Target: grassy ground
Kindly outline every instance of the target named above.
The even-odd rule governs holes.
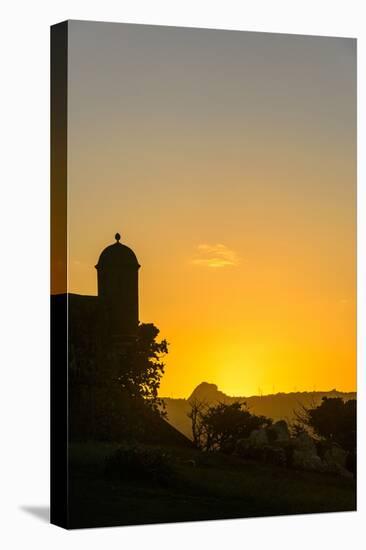
[[[217,454],[204,454],[194,450],[169,449],[174,465],[174,477],[167,483],[129,479],[123,480],[107,478],[104,472],[104,458],[117,447],[111,444],[72,444],[69,451],[70,461],[70,528],[168,522],[206,520],[275,515],[324,512],[351,511],[356,509],[356,494],[355,483],[351,480],[330,475],[297,471],[255,463]]]

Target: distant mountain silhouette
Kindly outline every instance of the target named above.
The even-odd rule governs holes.
[[[194,389],[191,395],[188,399],[189,403],[193,400],[204,401],[206,402],[225,401],[230,398],[218,389],[217,385],[212,383],[202,382]]]
[[[191,438],[191,424],[187,414],[190,410],[190,402],[195,400],[209,404],[214,404],[220,402],[231,403],[238,400],[246,402],[252,413],[269,417],[275,420],[283,419],[290,423],[294,420],[294,411],[299,409],[302,406],[317,406],[321,401],[323,397],[340,397],[345,400],[356,399],[356,392],[340,392],[334,389],[330,391],[323,391],[301,392],[282,393],[260,396],[229,396],[218,389],[217,385],[212,383],[201,382],[193,391],[188,399],[184,399],[164,398],[168,419],[171,424],[185,435]]]

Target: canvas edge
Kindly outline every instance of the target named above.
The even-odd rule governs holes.
[[[50,85],[51,111],[50,115],[51,125],[50,129],[51,147],[51,284],[51,293],[67,292],[67,250],[68,246],[67,229],[67,99],[68,73],[68,21],[51,26],[50,39],[51,50]],[[56,300],[51,298],[51,320],[50,395],[51,399],[50,438],[50,523],[68,529],[68,381],[67,371],[68,355],[67,351],[68,339],[68,312],[67,301],[56,307]]]

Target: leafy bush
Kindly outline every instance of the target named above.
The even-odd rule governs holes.
[[[331,398],[323,397],[320,406],[309,408],[304,407],[299,411],[295,413],[299,424],[305,428],[310,429],[319,440],[318,451],[320,457],[324,457],[323,456],[330,444],[337,444],[343,449],[349,453],[346,465],[346,468],[356,476],[357,449],[356,416],[357,403],[354,399],[346,401],[340,398]]]
[[[105,472],[107,476],[124,480],[130,479],[141,480],[148,480],[163,483],[169,481],[173,476],[172,460],[171,456],[163,450],[159,448],[151,448],[136,445],[132,446],[121,446],[105,459]]]
[[[253,460],[264,463],[285,467],[290,466],[291,461],[292,447],[290,443],[272,444],[267,444],[258,446],[251,443],[249,439],[238,440],[235,452],[235,454],[241,458]]]
[[[206,451],[220,451],[231,455],[235,450],[238,441],[249,436],[252,431],[258,429],[271,426],[272,420],[263,416],[258,416],[251,414],[246,405],[247,404],[238,401],[230,404],[222,403],[210,406],[196,401],[191,403],[191,410],[188,415],[192,423],[192,431],[194,444],[200,449]]]
[[[349,400],[345,402],[340,398],[331,398],[323,397],[322,402],[319,406],[310,408],[303,407],[300,411],[296,412],[296,416],[298,421],[302,426],[311,428],[316,436],[338,444],[347,451],[354,452],[356,448],[356,400]]]

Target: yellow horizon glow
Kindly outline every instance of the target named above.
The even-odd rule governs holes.
[[[140,264],[140,322],[154,322],[170,345],[159,395],[186,398],[201,381],[214,382],[223,392],[234,395],[313,390],[356,390],[356,61],[354,40],[345,39],[177,29],[71,22],[69,33],[69,143],[68,166],[69,206],[69,292],[96,295],[96,263],[102,249],[113,242],[115,231],[121,232],[122,241],[135,251]]]

